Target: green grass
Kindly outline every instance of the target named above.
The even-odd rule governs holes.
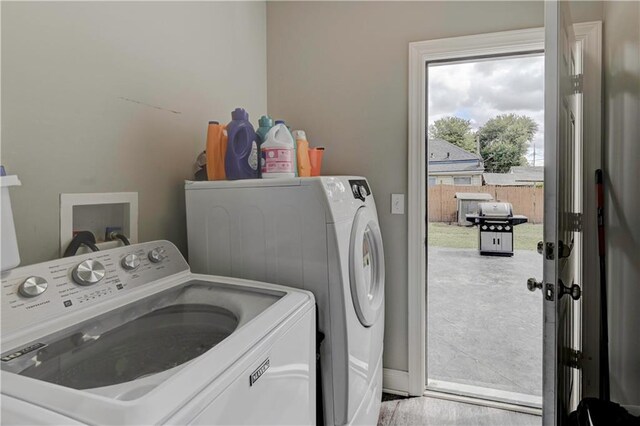
[[[478,248],[478,231],[477,227],[466,227],[454,225],[449,225],[445,223],[429,223],[428,228],[428,245],[435,247],[462,248]],[[515,249],[520,250],[535,250],[538,242],[542,240],[543,234],[543,224],[522,224],[514,227],[514,233]]]

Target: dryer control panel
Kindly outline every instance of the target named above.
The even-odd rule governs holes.
[[[353,179],[348,181],[354,198],[359,199],[363,201],[372,193],[367,182],[365,179],[357,179],[355,180]]]
[[[45,263],[30,265],[3,272],[1,277],[2,333],[9,333],[18,329],[79,309],[94,305],[108,299],[146,285],[151,285],[158,280],[189,270],[189,266],[177,248],[170,241],[154,241],[50,261]]]

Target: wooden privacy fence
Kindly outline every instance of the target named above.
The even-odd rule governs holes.
[[[433,185],[428,188],[427,208],[430,222],[457,222],[457,200],[454,195],[458,192],[477,193],[489,193],[494,197],[494,201],[507,202],[512,204],[514,214],[527,216],[530,223],[543,223],[543,207],[544,191],[543,187],[529,186],[497,186],[443,185]]]

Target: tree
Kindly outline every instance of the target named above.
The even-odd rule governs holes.
[[[428,130],[429,138],[433,139],[437,138],[445,140],[470,152],[476,152],[475,138],[471,128],[470,120],[466,120],[458,117],[450,116],[439,119],[429,126]]]
[[[528,165],[525,155],[539,126],[528,116],[512,114],[506,114],[497,116],[487,121],[477,132],[480,144],[480,152],[483,159],[486,172],[505,173],[509,171],[512,166]]]

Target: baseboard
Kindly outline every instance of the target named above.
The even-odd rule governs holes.
[[[384,392],[397,395],[408,396],[408,387],[409,383],[408,372],[399,370],[383,368],[383,390]]]

